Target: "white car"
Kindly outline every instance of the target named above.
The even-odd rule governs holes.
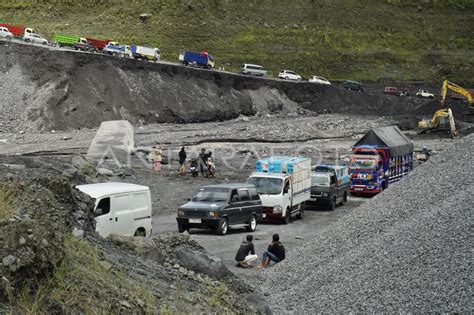
[[[326,79],[322,77],[316,76],[311,76],[308,80],[308,82],[322,84],[327,85],[331,85],[331,83]]]
[[[430,93],[426,90],[419,90],[416,94],[416,96],[420,97],[429,98],[434,98],[434,94]]]
[[[278,75],[279,78],[289,80],[294,80],[299,81],[302,79],[300,75],[293,71],[289,70],[282,70]]]
[[[12,33],[7,29],[9,28],[4,27],[0,27],[0,38],[12,39],[14,37]]]
[[[25,33],[23,39],[26,42],[36,43],[46,45],[50,44],[49,43],[47,40],[40,35],[35,33]]]

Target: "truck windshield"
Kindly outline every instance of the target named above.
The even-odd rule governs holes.
[[[283,179],[279,178],[259,177],[250,177],[247,182],[250,184],[252,184],[256,187],[258,194],[275,195],[281,194],[283,185]]]
[[[327,174],[323,174],[313,173],[311,179],[312,185],[321,186],[329,186],[330,181],[329,179],[329,175]]]
[[[225,188],[202,188],[193,196],[192,201],[195,202],[224,202],[228,201],[229,197],[229,190]]]
[[[377,160],[374,158],[366,157],[368,158],[362,158],[356,157],[358,158],[352,158],[350,168],[355,169],[375,169],[377,165]]]

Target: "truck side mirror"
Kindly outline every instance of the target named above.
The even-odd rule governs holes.
[[[286,185],[283,191],[283,194],[288,194],[289,192],[289,187],[287,186]]]
[[[103,214],[103,210],[100,208],[99,208],[95,210],[94,213],[94,217],[97,217],[102,215]]]

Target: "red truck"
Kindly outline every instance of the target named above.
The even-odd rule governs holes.
[[[15,37],[19,38],[23,38],[24,34],[27,33],[34,33],[34,30],[31,28],[26,28],[23,26],[17,26],[6,24],[1,24],[0,22],[0,27],[6,27]]]
[[[86,38],[87,41],[91,43],[99,50],[103,50],[103,48],[112,40],[107,39],[101,40],[90,38]]]

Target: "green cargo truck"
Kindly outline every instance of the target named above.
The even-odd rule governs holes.
[[[80,41],[80,37],[78,36],[74,36],[62,34],[55,34],[53,37],[54,42],[56,42],[60,47],[65,46],[69,46],[73,47],[74,45],[75,44]]]

